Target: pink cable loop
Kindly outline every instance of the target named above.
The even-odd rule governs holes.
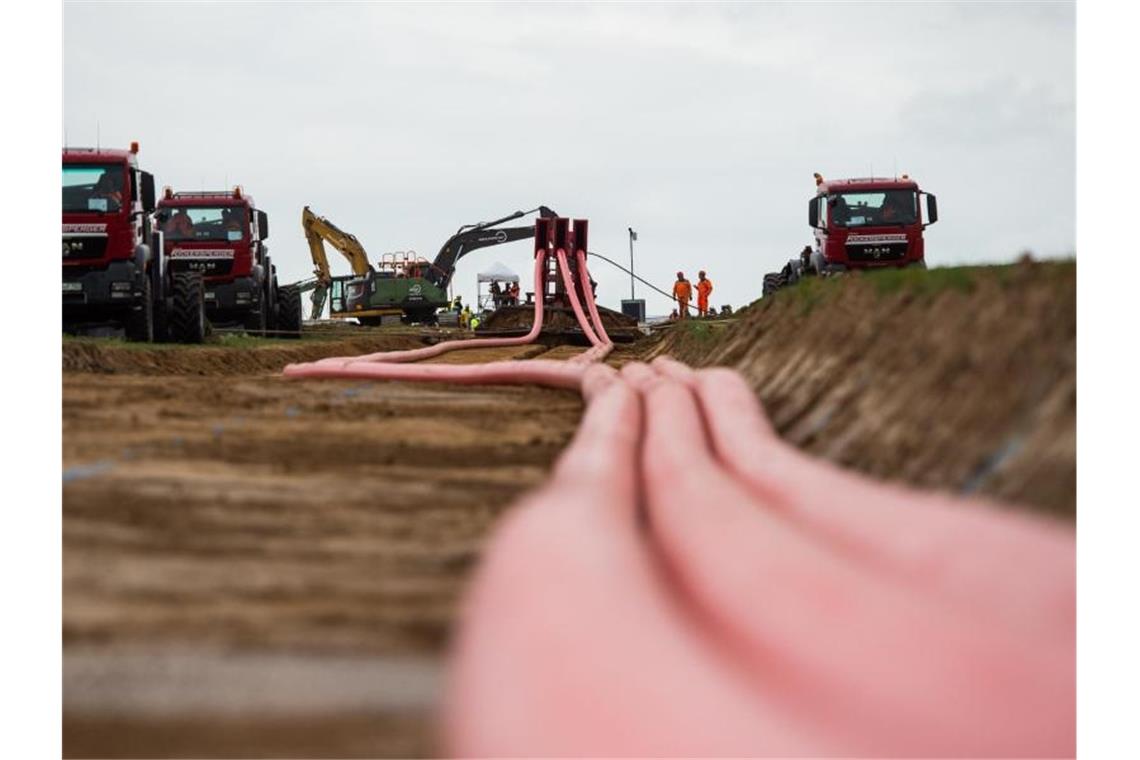
[[[380,352],[353,357],[335,357],[319,360],[316,364],[335,364],[366,362],[383,362],[388,363],[413,362],[436,357],[457,349],[505,347],[529,344],[537,339],[542,327],[544,316],[544,298],[536,297],[534,307],[534,317],[532,327],[526,335],[508,338],[481,338],[447,341],[419,349]],[[538,285],[542,281],[546,260],[546,251],[540,248],[536,250],[534,271],[535,291],[536,295],[540,293]]]
[[[454,350],[526,345],[536,340],[541,331],[544,316],[545,280],[548,253],[544,246],[537,246],[535,254],[534,278],[536,294],[533,325],[526,335],[512,338],[482,338],[448,341],[418,349],[374,353],[355,357],[333,357],[309,363],[287,365],[283,372],[288,377],[361,378],[384,380],[430,381],[466,384],[479,383],[519,384],[532,383],[551,387],[581,390],[587,367],[603,360],[614,348],[607,335],[604,341],[594,332],[577,296],[577,288],[571,275],[565,251],[559,248],[555,256],[570,302],[580,326],[592,347],[567,361],[495,362],[479,365],[410,365],[415,362],[436,357]],[[587,287],[589,309],[596,316],[597,308]],[[601,325],[601,319],[595,316],[596,324]]]
[[[603,343],[612,343],[606,331],[595,300],[587,263],[587,254],[585,250],[579,248],[576,253],[579,270],[579,281],[583,283],[583,291],[589,313],[598,336]]]
[[[602,345],[602,342],[591,327],[578,298],[576,284],[570,271],[565,250],[560,248],[555,252],[565,290],[571,306],[580,326],[590,343],[594,346]]]

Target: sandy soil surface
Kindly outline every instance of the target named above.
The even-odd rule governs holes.
[[[64,372],[64,743],[67,756],[401,756],[430,754],[432,713],[441,677],[439,669],[459,591],[493,520],[520,492],[538,483],[574,431],[583,406],[575,393],[528,388],[478,388],[339,381],[288,381],[264,370],[291,358],[423,345],[410,336],[363,343],[245,349],[114,349],[76,342],[65,345],[65,366],[102,370]],[[454,353],[443,360],[472,362],[535,356],[541,347]]]

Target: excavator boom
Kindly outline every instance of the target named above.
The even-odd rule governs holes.
[[[326,282],[332,279],[324,246],[326,240],[349,261],[353,274],[357,276],[362,276],[373,270],[363,246],[355,236],[342,230],[326,218],[314,214],[307,205],[303,210],[302,223],[318,279]]]
[[[514,220],[535,212],[542,218],[552,218],[557,216],[555,212],[544,205],[529,211],[518,211],[494,221],[462,226],[456,233],[444,243],[431,266],[428,277],[437,287],[446,290],[454,273],[455,265],[461,257],[474,250],[533,237],[535,228],[533,224],[523,227],[498,227],[497,225]]]

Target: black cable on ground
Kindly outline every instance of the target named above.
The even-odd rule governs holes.
[[[642,278],[615,261],[593,251],[587,251],[588,256],[595,257],[604,261],[619,269],[653,290],[667,297],[672,301],[675,301],[673,294],[665,291]],[[688,309],[695,308],[690,305]]]

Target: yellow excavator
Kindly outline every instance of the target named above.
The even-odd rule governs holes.
[[[556,217],[555,212],[544,206],[528,211],[519,211],[494,221],[462,226],[443,246],[434,261],[427,261],[411,251],[384,254],[378,261],[378,270],[370,264],[363,246],[356,237],[340,229],[326,218],[316,215],[306,206],[303,211],[302,224],[312,254],[315,278],[299,284],[302,292],[313,290],[311,319],[319,319],[327,296],[331,294],[330,315],[333,319],[353,318],[366,325],[380,325],[385,317],[398,316],[407,323],[433,324],[436,320],[437,310],[449,305],[448,289],[457,260],[476,249],[532,238],[535,228],[533,224],[506,228],[499,225],[533,213],[548,218]],[[331,276],[324,248],[325,240],[349,260],[354,274],[347,276]]]
[[[375,270],[369,262],[365,248],[355,236],[342,230],[329,220],[312,212],[306,205],[302,214],[302,224],[315,268],[313,272],[316,278],[301,284],[303,290],[313,289],[311,319],[319,319],[331,286],[338,291],[344,280],[365,276]],[[325,240],[348,260],[352,269],[352,277],[332,277],[324,245]],[[337,308],[338,303],[343,301],[343,293],[334,293],[334,303],[330,314],[335,318],[343,312],[343,307]]]

